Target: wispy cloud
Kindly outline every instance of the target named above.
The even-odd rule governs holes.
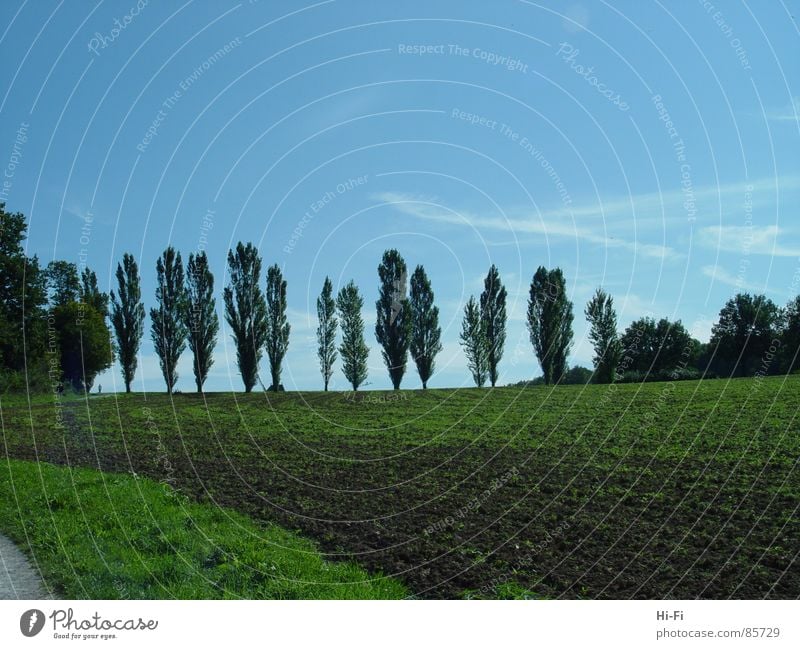
[[[767,118],[771,121],[775,121],[782,122],[780,121],[796,122],[800,121],[800,98],[794,98],[792,103],[781,110],[767,114]]]
[[[702,228],[698,234],[698,242],[702,245],[721,251],[748,254],[792,257],[800,256],[800,246],[785,245],[780,241],[790,236],[787,231],[775,225],[761,227],[741,226],[713,226]]]
[[[407,216],[431,222],[470,228],[476,230],[491,230],[520,235],[538,234],[543,236],[576,239],[609,248],[619,248],[631,251],[648,257],[669,260],[681,259],[683,255],[671,247],[658,244],[648,244],[630,241],[617,237],[598,234],[595,227],[591,228],[580,226],[572,222],[565,222],[559,212],[542,213],[528,218],[485,216],[463,211],[456,212],[441,205],[436,200],[421,196],[396,192],[381,192],[373,195],[373,199],[392,205]]]
[[[597,221],[616,226],[635,226],[639,228],[663,225],[665,221],[685,212],[684,203],[687,197],[681,188],[652,192],[645,192],[623,196],[613,196],[540,211],[543,220],[562,219],[590,220],[594,222],[593,227],[597,227]],[[787,175],[779,177],[772,176],[738,182],[700,186],[693,188],[693,197],[697,210],[698,220],[702,220],[705,215],[714,216],[732,204],[741,205],[746,194],[750,195],[753,207],[774,204],[776,193],[800,189],[800,176]],[[509,210],[510,214],[517,216],[517,210]]]
[[[716,282],[735,287],[740,290],[758,291],[764,288],[751,283],[746,282],[743,276],[736,276],[732,274],[725,269],[718,265],[708,265],[701,268],[702,274],[710,278]]]

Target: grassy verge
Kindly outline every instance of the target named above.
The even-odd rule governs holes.
[[[59,468],[48,464],[11,460],[0,465],[0,530],[31,552],[49,586],[68,599],[119,599],[175,598],[184,599],[244,598],[378,599],[406,597],[408,591],[395,580],[371,576],[354,564],[326,562],[311,543],[275,525],[258,526],[247,517],[212,505],[191,503],[165,485],[143,478],[84,469]]]

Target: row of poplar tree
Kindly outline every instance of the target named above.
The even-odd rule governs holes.
[[[98,289],[96,274],[87,267],[55,260],[44,269],[22,249],[27,227],[23,214],[10,214],[0,207],[0,379],[4,391],[24,377],[24,390],[67,382],[79,390],[90,390],[97,374],[110,367],[116,351],[126,389],[130,392],[144,331],[145,311],[141,294],[139,269],[133,256],[126,253],[116,270],[116,290],[107,295]],[[794,371],[800,343],[800,295],[782,309],[762,295],[737,294],[724,305],[707,344],[693,338],[679,320],[639,318],[620,335],[612,297],[599,288],[584,309],[594,350],[594,371],[583,370],[593,381],[603,383],[622,380],[668,380],[712,375],[741,376]],[[185,267],[178,251],[169,246],[156,261],[156,305],[150,311],[150,331],[168,392],[172,392],[178,379],[177,364],[187,345],[192,353],[195,384],[200,392],[212,366],[219,329],[213,277],[205,252],[190,254]],[[266,290],[262,290],[262,259],[253,243],[239,243],[227,256],[229,283],[223,290],[224,316],[234,339],[239,370],[248,393],[260,381],[258,369],[265,351],[269,362],[272,390],[282,390],[280,379],[291,328],[287,316],[287,284],[277,263],[266,270]],[[417,266],[411,276],[399,251],[386,250],[377,269],[380,283],[375,331],[394,389],[399,389],[411,355],[424,388],[434,372],[436,356],[442,350],[439,312],[425,268]],[[317,350],[325,391],[340,358],[343,374],[355,391],[367,378],[369,349],[364,338],[363,298],[352,280],[334,296],[331,280],[326,277],[317,302]],[[573,311],[562,270],[539,267],[532,278],[526,318],[531,342],[543,372],[542,383],[567,382],[571,370],[566,362],[573,342]],[[464,310],[460,338],[475,385],[497,384],[506,338],[506,291],[496,266],[490,266],[481,295],[469,298]]]
[[[177,363],[187,344],[192,352],[196,387],[200,392],[212,364],[219,326],[215,308],[214,281],[205,253],[190,254],[185,273],[180,254],[169,246],[157,262],[156,308],[151,309],[151,333],[168,391],[173,391],[177,378]],[[278,264],[267,268],[265,292],[261,290],[262,260],[254,244],[240,242],[228,255],[229,284],[223,291],[224,313],[236,347],[238,366],[246,391],[250,392],[259,380],[258,367],[265,351],[268,358],[271,377],[270,391],[283,390],[280,380],[291,329],[287,316],[286,283]],[[411,278],[410,297],[406,298],[407,266],[396,249],[385,253],[378,269],[381,285],[377,308],[376,335],[394,387],[399,389],[410,350],[425,388],[434,368],[434,358],[441,349],[438,308],[434,306],[431,286],[423,268],[418,266]],[[317,304],[319,323],[317,332],[318,354],[324,385],[327,391],[337,358],[341,355],[343,373],[355,391],[366,380],[369,349],[364,339],[363,300],[355,283],[351,281],[334,296],[331,280],[326,277]],[[141,297],[139,271],[133,256],[126,253],[116,271],[117,292],[111,292],[110,317],[127,392],[135,374],[145,315]],[[339,327],[342,341],[336,346]]]

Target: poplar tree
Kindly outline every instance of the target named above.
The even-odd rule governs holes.
[[[613,303],[613,298],[600,288],[598,288],[591,300],[587,303],[584,313],[590,325],[589,336],[594,348],[595,383],[611,383],[614,379],[617,367],[621,357],[621,346],[617,330],[617,318]]]
[[[328,392],[328,385],[333,373],[333,366],[337,358],[337,353],[335,344],[338,322],[336,315],[336,303],[332,295],[333,290],[331,280],[326,276],[321,293],[317,300],[318,327],[317,332],[318,356],[320,363],[320,368],[324,383],[324,390]]]
[[[411,308],[406,298],[407,270],[405,262],[397,250],[386,250],[378,269],[380,284],[379,298],[376,303],[377,316],[375,331],[377,340],[382,347],[382,355],[395,390],[399,389],[406,367],[411,331]]]
[[[287,304],[287,283],[283,278],[280,267],[276,264],[268,268],[266,293],[267,313],[267,337],[266,346],[270,367],[272,382],[270,388],[273,392],[281,389],[280,379],[282,370],[282,363],[288,348],[290,329],[286,314]]]
[[[150,310],[151,326],[151,333],[155,349],[166,385],[168,394],[172,394],[178,378],[177,365],[180,357],[186,346],[187,329],[184,322],[186,301],[184,273],[181,255],[170,245],[158,259],[156,265],[157,282],[156,293],[156,307]]]
[[[225,287],[223,295],[226,321],[231,328],[237,351],[237,361],[246,392],[250,393],[258,378],[258,367],[266,340],[268,328],[265,299],[259,285],[262,262],[257,250],[252,243],[244,244],[239,241],[235,251],[228,252],[228,268],[230,276],[230,285]]]
[[[347,285],[340,290],[336,301],[342,332],[342,342],[339,348],[343,366],[342,370],[345,376],[352,386],[354,391],[366,380],[368,371],[367,362],[369,350],[364,340],[364,323],[361,313],[363,306],[363,300],[354,282],[350,281]]]
[[[116,340],[116,350],[127,394],[131,392],[131,386],[138,364],[138,355],[144,330],[145,310],[141,300],[141,289],[137,263],[131,254],[125,253],[121,264],[117,266],[116,273],[118,296],[112,291],[110,296],[111,300],[111,321]]]
[[[439,325],[439,309],[434,304],[434,294],[429,280],[422,265],[418,265],[412,275],[410,285],[411,329],[410,349],[423,385],[423,389],[427,389],[427,382],[433,373],[435,366],[435,357],[442,350],[441,337],[441,329]]]
[[[507,292],[500,279],[497,267],[492,265],[484,282],[484,290],[480,297],[480,312],[485,334],[487,371],[489,380],[492,387],[496,384],[499,374],[498,366],[503,354],[506,335],[506,326],[507,322],[506,307]]]
[[[186,306],[184,314],[184,321],[188,334],[188,344],[193,356],[193,369],[197,391],[201,393],[210,369],[213,364],[213,351],[217,341],[219,322],[214,295],[214,278],[209,266],[207,254],[203,251],[196,255],[190,254],[187,266],[186,279]]]
[[[483,387],[487,377],[487,347],[484,323],[481,317],[480,307],[474,296],[471,296],[465,307],[460,338],[467,360],[468,366],[476,386]]]
[[[545,385],[549,385],[560,381],[567,370],[567,359],[573,336],[572,327],[573,317],[572,304],[567,298],[564,276],[560,268],[549,271],[540,265],[531,282],[527,316],[527,322],[531,341],[543,372]]]

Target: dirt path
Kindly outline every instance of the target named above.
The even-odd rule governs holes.
[[[11,540],[0,534],[0,600],[23,599],[51,599],[52,595],[47,589],[38,573],[25,556]]]

